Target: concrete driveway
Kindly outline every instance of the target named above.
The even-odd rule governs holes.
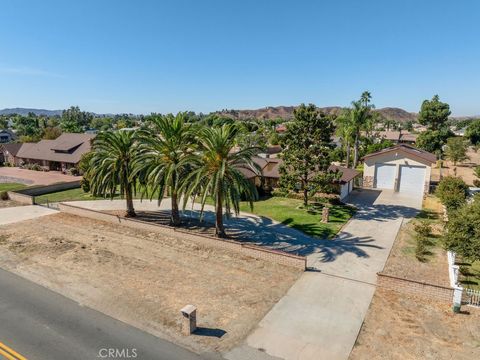
[[[36,205],[30,205],[28,206],[8,207],[4,208],[0,208],[0,225],[4,225],[31,219],[47,215],[53,214],[59,211],[48,208]]]
[[[72,176],[63,174],[58,171],[52,171],[46,172],[23,169],[16,167],[0,167],[0,183],[21,183],[27,185],[48,185],[61,182],[71,182],[81,180],[82,176]]]
[[[250,352],[257,349],[252,359],[264,359],[275,357],[291,360],[347,359],[355,342],[375,290],[376,273],[382,270],[399,229],[403,221],[416,215],[421,207],[421,201],[390,192],[380,192],[363,190],[353,192],[348,201],[359,209],[356,215],[344,228],[334,240],[325,240],[319,251],[309,255],[308,261],[312,269],[306,272],[302,276],[264,318],[242,346]],[[236,349],[225,356],[231,360],[241,360],[241,353]]]

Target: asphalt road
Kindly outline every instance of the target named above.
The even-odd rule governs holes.
[[[3,343],[25,357],[29,360],[87,360],[110,359],[165,360],[200,360],[204,358],[171,343],[153,336],[138,329],[93,310],[82,306],[75,302],[45,288],[6,271],[0,269],[0,350]],[[3,358],[0,351],[0,359]]]

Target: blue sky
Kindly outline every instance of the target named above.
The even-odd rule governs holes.
[[[478,23],[480,0],[420,0],[322,1],[242,0],[108,1],[104,0],[40,1],[2,0],[0,7],[0,107],[27,107],[62,109],[75,104],[88,111],[145,113],[187,110],[207,112],[226,108],[242,109],[313,102],[319,106],[347,105],[364,90],[369,90],[377,107],[394,106],[417,112],[423,99],[430,98],[436,93],[450,105],[455,115],[480,114],[480,27]]]

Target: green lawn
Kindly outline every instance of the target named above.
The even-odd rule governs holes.
[[[303,232],[308,235],[323,238],[331,238],[335,236],[343,225],[351,218],[355,211],[352,207],[340,205],[331,205],[330,210],[330,222],[325,224],[321,222],[321,217],[322,211],[321,206],[317,207],[311,206],[309,210],[303,209],[303,202],[300,200],[281,197],[271,197],[254,202],[253,212],[247,202],[242,202],[240,210],[244,212],[250,212],[260,216],[268,217]]]
[[[97,197],[93,197],[90,193],[86,193],[80,188],[71,189],[42,195],[35,197],[35,203],[41,204],[49,202],[75,201],[76,200],[90,200],[101,199]]]
[[[19,190],[23,189],[27,187],[28,186],[20,183],[0,183],[0,192],[7,191]]]

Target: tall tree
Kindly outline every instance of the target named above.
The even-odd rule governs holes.
[[[418,116],[418,120],[420,124],[427,126],[430,130],[435,131],[440,129],[445,126],[451,113],[449,105],[446,103],[441,102],[438,95],[436,95],[430,100],[424,100],[423,102]]]
[[[179,113],[175,116],[172,115],[158,116],[151,117],[147,128],[138,132],[139,146],[138,155],[134,162],[134,174],[138,174],[140,183],[145,184],[144,193],[152,199],[156,193],[159,205],[168,189],[170,193],[171,199],[171,217],[170,221],[171,225],[176,226],[180,225],[180,217],[178,204],[180,195],[179,191],[181,182],[187,175],[190,167],[188,160],[193,149],[194,137],[191,125],[185,122],[186,117],[186,113]]]
[[[79,110],[81,109],[77,106],[73,106],[68,109],[63,111],[60,123],[61,130],[65,132],[78,133],[82,132],[84,128],[87,128],[93,119],[93,115],[90,113]]]
[[[336,128],[336,134],[340,139],[344,150],[346,155],[345,162],[345,166],[348,167],[350,166],[351,147],[354,141],[354,128],[350,114],[348,110],[342,112],[339,117],[335,120]]]
[[[91,160],[87,175],[93,195],[114,198],[118,192],[122,197],[126,199],[126,217],[136,217],[133,202],[133,197],[136,191],[137,179],[133,170],[133,164],[137,151],[135,141],[136,137],[134,131],[118,131],[116,132],[106,132],[98,134],[94,140],[92,149],[94,153]]]
[[[353,161],[352,168],[356,168],[359,159],[359,155],[360,139],[362,130],[364,130],[368,123],[371,116],[371,109],[374,107],[371,105],[365,105],[361,100],[352,102],[352,107],[349,111],[349,115],[350,115],[354,133],[354,156]]]
[[[333,146],[331,138],[334,132],[333,118],[322,113],[313,104],[307,105],[302,104],[294,110],[294,119],[287,124],[287,129],[283,136],[282,145],[284,149],[282,156],[283,163],[280,169],[280,186],[286,191],[299,190],[303,192],[303,198],[304,206],[308,206],[309,197],[317,190],[331,181],[327,170],[330,165],[330,157]]]
[[[200,194],[200,200],[202,207],[202,212],[208,196],[213,198],[216,216],[215,236],[220,237],[226,236],[223,220],[223,207],[227,216],[231,216],[232,208],[236,215],[240,210],[240,201],[243,196],[253,208],[253,201],[259,198],[254,184],[246,179],[240,169],[248,169],[259,175],[260,170],[253,160],[253,156],[258,152],[258,148],[245,148],[237,152],[232,151],[235,146],[238,126],[234,124],[225,124],[220,127],[204,127],[198,133],[199,150],[190,160],[194,166],[182,185],[181,191],[185,193],[184,200],[184,208],[189,197],[196,194]]]
[[[365,107],[369,107],[368,106],[370,102],[372,97],[370,92],[368,91],[364,91],[361,96],[361,101]]]
[[[454,166],[456,166],[458,162],[462,162],[468,159],[467,152],[468,146],[466,141],[461,137],[450,137],[447,141],[445,152],[446,157],[453,162]]]
[[[470,141],[472,145],[476,146],[480,144],[480,119],[477,119],[469,123],[466,130],[465,135]]]

